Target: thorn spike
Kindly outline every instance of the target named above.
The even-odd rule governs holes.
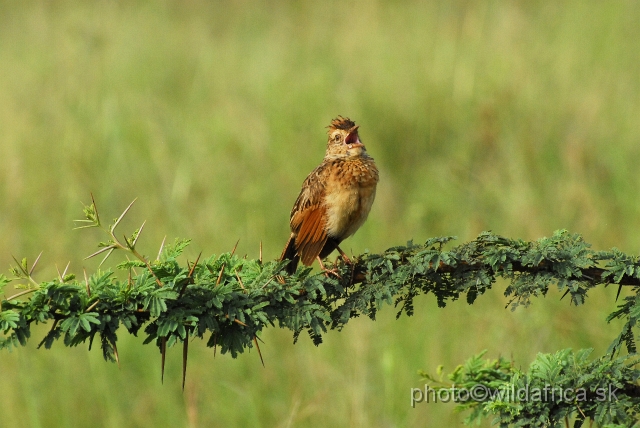
[[[162,337],[161,340],[161,383],[163,384],[165,368],[166,348],[166,337]]]
[[[238,245],[239,241],[239,239],[238,239],[231,253],[231,257],[232,256],[234,255]]]
[[[113,244],[106,247],[101,248],[97,251],[90,255],[84,258],[83,260],[86,260],[93,257],[106,251],[112,250],[116,247]]]
[[[245,288],[243,283],[238,273],[238,271],[235,271],[236,278],[237,278],[242,289],[246,292],[246,288]]]
[[[68,269],[70,265],[70,261],[69,261],[66,266],[63,272],[62,277],[64,278],[66,276]]]
[[[165,235],[161,243],[157,258],[155,259],[158,260],[159,260],[161,256],[165,242],[166,238],[166,235]]]
[[[214,347],[213,345],[214,351],[214,358],[216,357],[217,345],[217,333],[218,332],[214,333]]]
[[[260,348],[257,340],[257,336],[255,334],[254,337],[254,342],[256,346],[260,359],[262,363],[263,367],[265,367],[264,361],[262,356]]]
[[[260,288],[263,289],[274,279],[278,277],[277,276],[273,276]]]
[[[113,248],[111,248],[109,252],[106,255],[100,263],[98,267],[101,267],[108,258],[112,253],[115,249],[115,247]]]
[[[216,282],[216,286],[218,286],[220,284],[224,270],[225,266],[224,262],[221,268],[219,275]]]
[[[146,223],[146,220],[144,220],[138,231],[138,233],[133,241],[131,245],[133,247],[135,246],[138,239],[142,233],[142,231]]]
[[[119,370],[120,369],[120,365],[119,356],[116,343],[115,341],[113,342],[114,354],[115,358],[118,365]]]
[[[22,274],[28,275],[28,274],[23,268],[21,263],[12,255],[12,257],[16,264],[18,269],[19,269],[24,273]]]
[[[91,294],[90,288],[86,271],[87,270],[83,268],[84,275],[86,288],[88,296],[89,296],[90,298]]]
[[[99,215],[96,203],[95,202],[94,196],[92,192],[90,193],[91,195],[92,205],[93,205],[96,216],[96,218],[98,222],[98,224],[100,224]]]
[[[235,321],[236,323],[245,327],[248,327],[246,326],[248,325],[243,322],[237,319],[234,319],[234,323]]]
[[[188,353],[189,333],[187,329],[187,335],[184,340],[183,345],[183,355],[182,376],[182,391],[184,392],[186,377],[187,361]]]
[[[202,254],[202,251],[201,251],[198,256],[196,260],[192,266],[188,275],[189,278],[191,278],[196,266],[200,259]]]
[[[29,271],[29,275],[30,277],[37,264],[40,259],[41,256],[43,252],[41,251],[40,253],[34,262],[30,270]]]
[[[135,198],[127,207],[120,216],[114,223],[109,230],[113,233],[113,232],[119,223],[130,209],[135,202],[136,202],[137,198]]]

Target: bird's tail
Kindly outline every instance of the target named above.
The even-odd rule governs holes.
[[[294,274],[296,272],[300,257],[297,252],[295,245],[295,236],[296,235],[292,234],[287,242],[280,258],[280,261],[289,260],[289,263],[285,267],[285,271],[290,274]]]

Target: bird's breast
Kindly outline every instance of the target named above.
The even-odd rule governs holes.
[[[329,236],[342,240],[354,234],[367,218],[375,198],[376,188],[378,180],[378,172],[371,160],[369,165],[358,162],[351,165],[347,164],[341,166],[337,173],[328,181],[324,201],[327,217],[326,229]]]

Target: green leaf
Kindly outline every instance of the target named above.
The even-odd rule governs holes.
[[[100,321],[97,317],[99,314],[95,312],[89,312],[83,314],[79,316],[79,320],[82,327],[86,332],[90,332],[91,328],[90,324],[92,323],[98,325],[102,324],[101,323]]]
[[[18,327],[18,324],[20,320],[20,314],[15,312],[12,310],[8,310],[6,311],[0,312],[0,330],[4,333],[8,332],[10,329],[14,329]]]
[[[9,283],[13,280],[7,278],[4,274],[0,274],[0,291]]]

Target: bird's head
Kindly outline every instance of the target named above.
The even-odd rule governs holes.
[[[328,140],[326,153],[325,157],[342,157],[359,156],[367,152],[365,147],[359,138],[358,131],[359,126],[349,119],[339,116],[335,120],[334,118],[328,128]]]

